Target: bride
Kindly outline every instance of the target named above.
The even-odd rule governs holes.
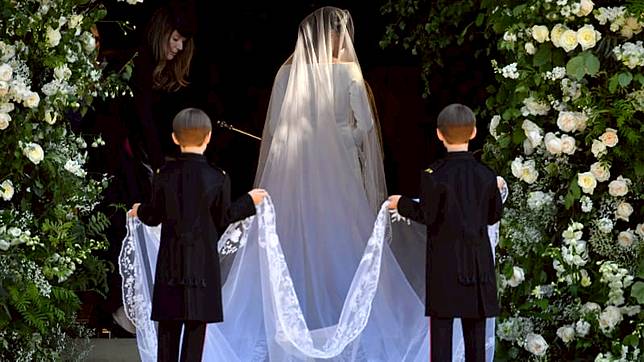
[[[427,321],[424,317],[423,302],[408,280],[424,279],[424,264],[402,271],[389,246],[391,227],[386,207],[377,208],[386,197],[381,148],[367,91],[353,45],[353,23],[348,11],[324,6],[308,16],[300,23],[295,51],[276,75],[263,135],[255,185],[267,190],[273,199],[259,206],[258,217],[230,226],[220,241],[221,260],[227,271],[223,285],[224,322],[209,325],[204,348],[204,361],[309,361],[320,359],[343,361],[426,361],[429,354]],[[129,219],[129,233],[121,257],[125,306],[137,325],[137,341],[142,360],[156,360],[156,330],[149,318],[150,275],[154,275],[155,238],[150,230]],[[406,254],[423,253],[424,245],[418,250],[405,250]]]

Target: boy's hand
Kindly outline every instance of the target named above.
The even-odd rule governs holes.
[[[132,209],[128,211],[128,216],[133,217],[137,217],[138,215],[138,209],[140,205],[140,203],[135,203],[132,207]]]
[[[255,205],[259,205],[268,194],[264,189],[254,189],[250,191],[249,192],[249,196],[250,195]]]
[[[399,200],[401,197],[401,195],[393,195],[388,198],[389,204],[389,209],[397,209]]]

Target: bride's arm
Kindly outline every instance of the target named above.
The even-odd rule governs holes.
[[[349,92],[350,94],[350,104],[356,123],[356,127],[351,131],[356,145],[361,145],[367,133],[373,128],[374,124],[373,115],[371,111],[364,80],[361,79],[352,81]]]

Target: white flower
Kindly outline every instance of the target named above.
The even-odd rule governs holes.
[[[29,92],[23,100],[23,104],[27,107],[29,108],[33,108],[37,107],[40,101],[40,98],[37,92]]]
[[[590,323],[584,320],[579,320],[575,325],[575,330],[577,334],[581,337],[582,337],[586,336],[589,332],[591,327]]]
[[[77,28],[81,23],[83,19],[83,15],[75,14],[71,16],[69,20],[69,27],[72,28]]]
[[[616,218],[621,220],[628,221],[630,216],[633,212],[634,211],[632,206],[627,202],[621,202],[617,207],[615,214]]]
[[[557,120],[557,125],[561,131],[566,132],[572,132],[580,130],[580,126],[585,128],[585,122],[587,117],[580,112],[574,112],[563,111],[559,113]]]
[[[634,234],[629,230],[627,231],[623,231],[619,233],[617,241],[620,246],[624,248],[628,248],[632,247],[635,242],[636,238]]]
[[[620,307],[620,311],[621,311],[623,315],[633,316],[639,314],[641,311],[641,307],[638,305],[634,306],[626,306]]]
[[[597,181],[594,175],[590,172],[586,172],[582,173],[578,173],[578,184],[582,189],[582,191],[589,194],[593,194],[594,190],[597,185]]]
[[[55,112],[54,111],[52,116],[52,110],[47,110],[45,113],[44,118],[45,122],[51,125],[55,124],[55,123],[57,119],[57,113]]]
[[[548,345],[544,338],[541,335],[533,333],[529,333],[526,337],[525,349],[533,354],[537,356],[544,356],[548,348]]]
[[[61,39],[61,35],[59,30],[57,29],[53,29],[52,27],[48,26],[46,30],[46,36],[49,47],[55,47],[59,45]]]
[[[598,40],[601,38],[601,34],[597,31],[596,31],[592,25],[584,25],[583,27],[577,30],[577,39],[579,44],[582,48],[582,50],[586,50],[592,48],[596,45]]]
[[[11,80],[13,75],[13,71],[12,67],[8,64],[4,64],[0,65],[0,81],[4,81],[7,82]]]
[[[577,16],[581,17],[589,15],[592,12],[594,4],[591,0],[581,0],[579,5],[579,9],[576,13]]]
[[[582,269],[580,272],[581,276],[581,280],[580,283],[582,287],[587,287],[591,285],[592,283],[590,277],[588,273],[585,269]]]
[[[533,148],[535,148],[542,144],[543,136],[543,130],[533,122],[527,119],[525,119],[522,124],[522,128],[527,138],[531,144]]]
[[[0,239],[0,250],[7,251],[9,249],[10,245],[6,240],[2,239]]]
[[[606,218],[603,218],[599,220],[598,219],[597,224],[598,230],[606,234],[610,233],[613,229],[613,223],[610,219]]]
[[[575,335],[575,330],[573,326],[571,325],[567,325],[557,329],[556,333],[559,338],[566,344],[570,342],[574,339]]]
[[[4,180],[0,186],[2,199],[6,201],[10,201],[11,200],[13,196],[15,191],[12,182],[9,180]]]
[[[496,130],[499,124],[501,119],[500,115],[494,115],[491,120],[489,128],[490,133],[497,141],[499,136],[497,133]]]
[[[9,113],[13,111],[14,109],[14,104],[12,103],[0,103],[0,113]]]
[[[536,53],[536,49],[532,42],[528,42],[524,44],[524,48],[527,54],[532,55],[533,55]]]
[[[553,44],[557,47],[561,47],[561,37],[562,35],[568,28],[561,24],[556,24],[552,29],[550,34],[550,38]]]
[[[517,39],[517,38],[516,34],[506,31],[503,36],[503,40],[508,42],[512,42],[512,43],[516,41]]]
[[[65,170],[69,171],[71,173],[79,177],[83,177],[87,174],[86,173],[82,168],[81,164],[78,161],[74,160],[68,160],[64,166]]]
[[[590,172],[594,175],[598,182],[604,182],[610,179],[610,173],[609,169],[605,163],[597,161],[597,162],[593,163],[590,168]]]
[[[599,138],[604,145],[608,147],[613,147],[617,145],[618,141],[617,131],[616,130],[611,128],[607,128],[605,131]]]
[[[601,311],[601,307],[596,303],[592,302],[586,302],[582,307],[581,309],[582,313],[588,313],[593,314],[597,313]]]
[[[578,45],[577,32],[569,29],[567,30],[566,30],[562,33],[559,41],[562,48],[567,52],[569,52],[575,49]]]
[[[519,73],[517,69],[517,63],[515,62],[506,66],[501,69],[501,73],[504,78],[514,79],[518,79],[519,75]]]
[[[525,274],[523,269],[519,267],[515,266],[513,268],[513,274],[511,278],[508,282],[508,284],[512,287],[516,287],[522,283],[525,279]]]
[[[8,93],[9,89],[9,85],[6,81],[0,80],[0,97],[2,97],[6,95]]]
[[[28,144],[24,145],[23,150],[24,155],[28,157],[30,161],[37,165],[38,164],[44,159],[44,152],[40,145],[36,143],[26,143]]]
[[[644,223],[641,223],[636,226],[636,231],[637,235],[641,238],[644,238]]]
[[[87,32],[84,32],[82,36],[83,47],[86,53],[88,53],[88,54],[92,52],[96,49],[96,41],[94,37],[91,33]]]
[[[11,120],[11,116],[9,114],[5,113],[0,113],[0,130],[4,130],[8,127]]]
[[[557,138],[552,132],[548,132],[545,136],[544,141],[546,149],[548,152],[554,155],[557,155],[562,153],[562,148],[563,148],[562,144],[561,139]]]
[[[532,36],[537,42],[542,43],[545,41],[549,40],[549,30],[547,26],[541,25],[534,25],[531,30],[532,30]]]
[[[587,196],[586,195],[582,196],[580,200],[581,202],[581,208],[583,212],[587,213],[591,211],[592,211],[593,203],[591,199]]]
[[[524,106],[521,109],[522,115],[524,116],[535,115],[533,116],[543,115],[547,115],[550,110],[550,106],[547,102],[543,102],[531,96],[524,99],[523,102]]]
[[[592,146],[591,147],[591,151],[596,158],[599,158],[607,153],[607,151],[606,147],[604,143],[598,140],[593,140]]]
[[[546,79],[553,80],[563,79],[566,75],[566,68],[564,67],[554,67],[551,71],[547,71],[544,75]]]
[[[631,183],[630,179],[620,176],[615,180],[611,181],[608,186],[609,186],[609,194],[614,197],[625,196],[629,191],[628,187]]]
[[[599,325],[602,331],[606,334],[610,333],[623,319],[621,312],[619,308],[614,306],[607,306],[605,310],[600,314],[599,319]]]
[[[551,194],[548,194],[540,191],[529,192],[527,201],[528,207],[533,210],[536,210],[541,208],[545,205],[549,204],[553,202],[553,198]]]
[[[62,81],[69,79],[72,73],[70,69],[66,65],[62,65],[57,67],[54,69],[54,75],[57,80]]]

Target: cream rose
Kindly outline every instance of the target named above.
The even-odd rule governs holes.
[[[601,38],[601,33],[595,30],[592,25],[584,25],[583,27],[577,30],[577,39],[579,44],[582,48],[582,50],[586,50],[592,48],[596,45],[598,40]]]
[[[37,165],[38,164],[44,159],[44,152],[40,145],[36,143],[29,143],[25,145],[23,149],[23,153],[28,157],[30,161]]]
[[[521,173],[522,174],[521,179],[525,182],[529,184],[530,184],[534,183],[537,179],[539,174],[535,166],[535,161],[533,160],[529,160],[524,163],[523,166]]]
[[[610,172],[608,167],[607,167],[605,163],[600,162],[596,162],[592,164],[590,168],[590,172],[594,175],[598,182],[604,182],[610,179]]]
[[[599,315],[599,325],[601,329],[604,333],[609,333],[613,330],[615,326],[621,322],[623,318],[621,312],[619,308],[614,306],[609,306]]]
[[[625,196],[629,191],[629,185],[631,184],[631,180],[627,178],[622,178],[624,177],[620,176],[615,180],[611,181],[608,186],[609,186],[609,194],[614,197],[618,197]]]
[[[577,130],[578,122],[577,117],[575,112],[563,111],[559,113],[557,120],[557,127],[564,132],[572,132]]]
[[[630,216],[633,212],[634,211],[632,206],[627,202],[621,202],[617,207],[615,214],[616,218],[621,220],[628,221]]]
[[[550,38],[553,44],[557,47],[561,47],[561,37],[562,35],[568,28],[561,24],[556,24],[552,29],[550,34]]]
[[[567,325],[557,329],[556,333],[559,338],[566,344],[570,342],[574,339],[575,335],[575,330],[572,325]]]
[[[543,138],[543,130],[533,122],[527,119],[526,118],[522,124],[522,128],[527,138],[530,142],[533,148],[537,147],[542,144]]]
[[[48,110],[45,113],[44,118],[45,122],[51,125],[55,124],[55,123],[57,119],[57,113],[55,112],[54,111],[52,116],[52,111]]]
[[[532,55],[533,55],[536,53],[536,49],[533,43],[531,42],[527,42],[526,44],[525,42],[524,48],[527,54]]]
[[[606,147],[604,143],[598,140],[593,140],[592,146],[591,147],[591,151],[596,158],[600,158],[602,156],[606,154]]]
[[[586,172],[582,173],[578,173],[578,184],[582,189],[583,193],[593,194],[594,190],[597,185],[597,181],[594,175],[590,172]]]
[[[535,148],[528,138],[526,138],[523,143],[523,147],[524,153],[527,157],[528,156],[534,153]]]
[[[636,233],[640,238],[644,238],[644,223],[641,223],[636,226]]]
[[[9,114],[5,113],[0,113],[0,130],[5,130],[9,125],[11,120],[11,116]]]
[[[575,330],[578,335],[582,337],[587,335],[589,333],[591,325],[587,321],[583,320],[579,320],[576,324],[575,326]]]
[[[636,239],[634,234],[629,230],[628,231],[624,231],[620,232],[618,236],[617,241],[620,246],[624,248],[628,248],[632,247],[635,242]]]
[[[608,147],[613,147],[617,145],[619,139],[618,138],[617,132],[616,130],[611,128],[607,128],[605,131],[599,138],[602,142],[602,143]]]
[[[40,98],[37,92],[29,92],[25,97],[23,100],[23,104],[27,107],[29,108],[33,108],[37,107],[40,101]]]
[[[562,152],[569,155],[573,155],[575,153],[576,149],[576,142],[575,138],[572,137],[565,134],[561,136]]]
[[[9,84],[5,81],[0,80],[0,97],[2,97],[6,95],[8,93],[9,89]]]
[[[12,182],[9,180],[4,180],[0,186],[2,199],[6,201],[10,201],[11,200],[13,196],[15,191]]]
[[[594,3],[590,0],[581,0],[579,6],[579,11],[575,14],[580,17],[581,17],[589,15],[592,11],[594,6]]]
[[[519,267],[515,266],[513,268],[513,274],[508,283],[511,287],[516,287],[522,283],[525,279],[525,274],[523,269]]]
[[[549,40],[549,30],[547,26],[541,25],[534,25],[531,30],[532,30],[532,36],[537,42],[542,43],[548,40]]]
[[[68,80],[72,73],[71,70],[65,65],[61,65],[63,66],[59,66],[54,69],[54,74],[55,78],[61,81]]]
[[[496,115],[492,117],[489,128],[490,133],[497,141],[499,136],[496,131],[496,130],[500,122],[501,118],[499,115]]]
[[[557,138],[552,132],[548,132],[545,136],[544,141],[546,149],[548,152],[554,155],[558,155],[562,153],[562,148],[563,148],[562,144],[561,139]]]
[[[7,82],[11,80],[13,75],[13,70],[11,66],[7,64],[4,64],[0,65],[0,81],[4,81]]]
[[[15,108],[13,103],[8,102],[6,103],[0,103],[0,113],[9,113],[13,111],[14,109]]]
[[[537,356],[544,356],[549,346],[543,337],[539,334],[529,333],[526,337],[525,349],[533,354]]]
[[[567,52],[569,52],[575,49],[578,45],[577,32],[569,29],[564,31],[561,35],[560,42],[561,47]]]
[[[46,30],[46,36],[49,47],[55,47],[59,45],[61,39],[61,35],[59,30],[58,29],[54,29],[49,26],[48,26]]]

